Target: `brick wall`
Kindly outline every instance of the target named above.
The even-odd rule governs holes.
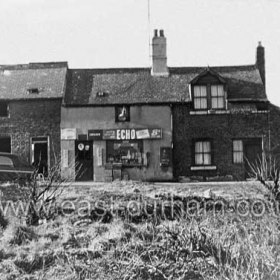
[[[268,113],[259,113],[243,112],[226,114],[194,115],[190,115],[190,108],[186,105],[177,105],[173,107],[173,117],[174,129],[173,142],[174,150],[173,154],[174,164],[174,176],[202,176],[204,177],[232,175],[234,180],[240,180],[245,178],[244,164],[233,164],[232,147],[232,139],[237,138],[262,138],[265,147],[268,148]],[[190,167],[193,165],[193,154],[192,141],[197,138],[210,138],[213,142],[213,163],[217,168],[216,170],[206,171],[191,171]]]
[[[60,160],[60,130],[61,108],[61,99],[44,100],[29,100],[13,101],[9,102],[9,118],[0,118],[0,136],[7,135],[11,136],[11,152],[19,155],[29,162],[30,162],[30,152],[31,146],[30,141],[31,137],[49,136],[50,142],[50,156],[51,164],[53,164],[56,156]]]
[[[280,164],[280,107],[271,104],[269,105],[270,115],[269,117],[270,121],[270,130],[271,144],[271,148],[272,156],[276,158],[278,160],[279,166]]]

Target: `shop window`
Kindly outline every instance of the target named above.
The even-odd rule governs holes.
[[[138,165],[144,165],[145,163],[145,154],[143,154],[143,141],[135,140],[136,141],[130,140],[128,141],[107,141],[106,155],[106,159],[108,163],[121,163],[125,165],[129,165],[133,166]]]
[[[9,116],[8,103],[3,101],[1,101],[0,104],[0,117],[7,117]]]
[[[129,106],[116,106],[115,109],[115,118],[116,122],[125,122],[130,121],[130,110]]]
[[[233,163],[243,163],[243,141],[241,140],[233,140]]]
[[[195,144],[195,155],[194,162],[195,160],[195,165],[211,165],[212,161],[211,150],[211,142],[207,140],[208,141],[196,141]]]

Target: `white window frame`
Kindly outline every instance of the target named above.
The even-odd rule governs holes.
[[[210,85],[211,99],[211,109],[217,110],[224,109],[225,109],[225,93],[224,86],[220,84],[212,84],[214,85]],[[215,100],[215,105],[214,103]]]
[[[193,99],[194,109],[197,110],[207,110],[208,108],[208,103],[207,86],[205,85],[195,85],[193,88]],[[203,106],[203,99],[205,102],[205,106]]]
[[[244,161],[244,144],[242,140],[240,139],[233,139],[232,143],[232,147],[233,155],[232,153],[233,159],[233,163],[236,164],[242,164]],[[238,145],[235,145],[236,144]]]
[[[210,166],[212,163],[212,152],[211,141],[209,140],[197,140],[195,141],[194,152],[194,160],[195,166]],[[202,162],[198,161],[197,155],[198,156],[201,155],[202,157]],[[197,148],[199,148],[199,144],[201,144],[202,150],[197,151]],[[209,150],[206,150],[206,146],[208,146],[204,144],[208,144],[209,148]],[[207,154],[208,156],[208,161],[207,158]]]

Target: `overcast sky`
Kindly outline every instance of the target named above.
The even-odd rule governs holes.
[[[280,106],[280,92],[278,83],[280,74],[280,0],[150,0],[150,26],[148,22],[148,0],[0,0],[0,31],[1,36],[0,55],[0,64],[13,64],[33,62],[68,61],[70,68],[144,67],[150,66],[149,53],[149,36],[155,28],[164,29],[167,38],[168,50],[168,66],[202,66],[255,64],[256,48],[259,40],[265,46],[266,64],[267,92],[268,98],[274,103]]]

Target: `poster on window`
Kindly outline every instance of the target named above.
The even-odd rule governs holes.
[[[142,130],[138,130],[136,131],[136,135],[137,139],[145,139],[150,138],[150,134],[148,129],[144,129]]]
[[[171,166],[172,158],[172,148],[170,147],[161,147],[160,150],[160,164],[162,167],[166,167]]]

